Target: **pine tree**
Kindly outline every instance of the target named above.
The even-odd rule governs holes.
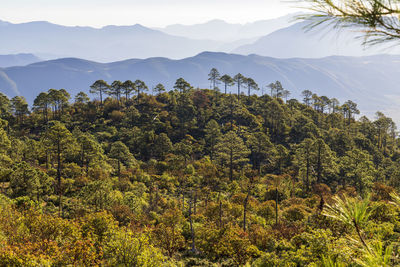
[[[215,147],[219,138],[221,135],[220,128],[218,124],[215,120],[210,120],[205,127],[205,139],[207,146],[208,146],[211,160],[213,160],[215,156]]]
[[[59,214],[61,217],[62,207],[62,185],[61,181],[62,171],[62,164],[65,157],[65,153],[68,148],[74,144],[74,140],[72,135],[70,131],[65,127],[65,125],[57,121],[54,121],[52,126],[48,128],[44,134],[44,142],[49,149],[55,154],[57,161],[57,186],[56,190],[59,196]]]
[[[174,84],[174,89],[179,90],[179,92],[184,93],[185,93],[191,89],[193,88],[187,81],[182,78],[178,78],[176,81],[175,86]]]
[[[117,173],[118,177],[120,177],[121,171],[121,164],[123,164],[127,166],[131,165],[134,158],[133,156],[126,145],[120,141],[119,141],[112,143],[111,148],[109,153],[109,157],[115,159],[117,162]]]
[[[125,96],[125,102],[128,102],[131,93],[136,90],[136,85],[130,80],[126,80],[122,85],[122,89],[123,93]]]
[[[137,94],[137,100],[139,103],[139,100],[141,92],[144,92],[148,90],[148,88],[144,81],[140,80],[137,80],[134,82]]]
[[[224,84],[225,91],[224,92],[226,95],[227,93],[227,89],[228,87],[233,85],[234,83],[234,81],[231,76],[230,76],[226,74],[221,77],[220,78],[220,82],[221,80]]]
[[[221,137],[220,138],[218,143],[216,146],[216,157],[218,162],[222,165],[228,165],[229,170],[229,174],[230,180],[233,180],[233,171],[238,169],[248,162],[248,156],[250,152],[246,146],[242,138],[237,135],[234,131],[230,131]]]
[[[100,96],[100,100],[101,106],[103,103],[103,95],[107,92],[110,87],[107,82],[106,82],[103,80],[97,80],[97,81],[93,83],[90,87],[90,93],[94,94],[98,94]]]
[[[217,86],[219,82],[220,76],[220,74],[216,68],[212,68],[209,74],[208,75],[209,78],[208,79],[212,84],[212,88],[213,90],[217,90]]]
[[[246,77],[244,76],[240,73],[236,74],[233,78],[233,80],[236,84],[238,89],[238,99],[240,99],[241,89],[241,88],[246,81]]]

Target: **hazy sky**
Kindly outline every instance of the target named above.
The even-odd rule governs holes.
[[[295,9],[293,5],[281,0],[1,0],[0,19],[16,23],[37,20],[46,20],[54,23],[66,25],[78,25],[93,26],[97,27],[111,24],[116,25],[128,25],[139,23],[148,26],[163,26],[176,23],[189,24],[203,22],[213,19],[222,19],[229,22],[240,23],[250,22],[263,19],[274,18],[292,12],[296,12],[300,9]]]

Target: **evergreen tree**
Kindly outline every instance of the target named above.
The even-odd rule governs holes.
[[[65,125],[57,121],[54,121],[52,126],[49,127],[44,134],[44,142],[46,145],[55,155],[57,163],[57,186],[56,190],[59,196],[59,214],[61,217],[62,207],[62,183],[61,179],[62,173],[62,164],[65,157],[66,150],[73,144],[74,140],[71,133],[65,126]]]
[[[109,90],[110,86],[108,83],[103,80],[97,80],[97,81],[93,83],[90,87],[90,93],[94,94],[98,94],[100,96],[100,100],[101,106],[103,103],[103,95]]]
[[[50,102],[48,94],[45,92],[41,92],[35,99],[33,105],[34,110],[37,111],[42,111],[43,115],[43,119],[46,125],[48,121],[48,111]]]
[[[182,78],[178,78],[176,81],[175,86],[174,84],[174,89],[175,89],[182,93],[185,93],[193,88],[189,83]]]
[[[77,129],[74,129],[73,133],[72,133],[76,140],[79,148],[78,149],[80,157],[80,166],[83,170],[84,165],[86,170],[86,174],[88,174],[90,165],[102,162],[104,158],[104,152],[101,146],[94,137],[89,133],[84,133]]]
[[[165,86],[160,83],[156,85],[153,90],[155,92],[158,94],[160,94],[166,91]]]
[[[24,97],[18,96],[11,98],[11,109],[17,118],[19,122],[23,122],[24,116],[28,114],[29,114],[28,104],[27,103]]]
[[[226,74],[219,78],[224,84],[225,90],[225,94],[227,94],[227,88],[233,85],[234,83],[234,81],[231,76],[230,76]]]
[[[218,162],[223,166],[227,166],[229,170],[229,176],[230,180],[233,180],[233,170],[239,170],[244,164],[248,162],[248,156],[250,152],[243,141],[243,139],[237,135],[234,131],[229,131],[229,132],[220,137],[218,144],[216,146],[216,157]]]
[[[291,92],[290,91],[285,89],[285,90],[282,91],[282,98],[284,98],[286,103],[288,102],[288,97],[290,96]]]
[[[130,98],[130,94],[134,91],[136,90],[136,85],[130,80],[126,80],[122,85],[122,89],[123,93],[125,96],[125,102],[127,102]]]
[[[251,78],[246,78],[246,80],[245,80],[247,85],[248,91],[248,96],[250,96],[251,92],[251,90],[259,90],[258,84]]]
[[[303,183],[305,187],[307,192],[309,192],[311,182],[312,174],[313,144],[313,140],[309,138],[306,138],[300,143],[296,152],[295,159],[296,157],[295,163],[300,174],[303,178],[304,182]]]
[[[166,155],[172,151],[173,145],[170,139],[167,134],[163,133],[162,133],[156,137],[154,143],[154,153],[157,159],[164,160]]]
[[[87,94],[83,92],[79,92],[75,97],[75,103],[86,104],[90,101],[90,99],[87,95]]]
[[[276,84],[274,83],[270,83],[270,84],[266,86],[269,88],[270,88],[270,96],[273,97],[276,95]]]
[[[2,93],[0,91],[0,118],[4,119],[8,119],[9,115],[11,115],[10,111],[11,107],[11,103],[8,97]]]
[[[207,146],[208,146],[211,160],[215,159],[214,158],[215,152],[215,147],[219,138],[221,135],[220,128],[218,124],[215,120],[210,120],[205,127],[205,139]]]
[[[305,90],[302,92],[303,98],[304,96],[303,100],[304,104],[308,106],[310,106],[310,104],[311,98],[313,94],[312,92],[308,90]]]
[[[233,78],[234,83],[237,85],[238,91],[238,99],[240,99],[241,89],[241,88],[246,81],[246,77],[244,76],[240,73],[236,74]]]
[[[220,74],[216,68],[212,68],[209,74],[208,75],[209,78],[208,79],[212,84],[212,88],[213,90],[217,90],[217,86],[219,82],[220,76]]]
[[[117,80],[111,84],[111,85],[108,91],[108,93],[110,96],[114,96],[116,100],[117,100],[119,104],[120,102],[121,95],[124,89],[123,83],[121,81]]]
[[[11,195],[14,197],[27,196],[34,200],[39,201],[43,196],[47,195],[52,192],[51,187],[53,181],[47,174],[40,170],[30,166],[27,162],[22,162],[15,165],[12,170],[10,174],[10,183]]]
[[[63,114],[64,110],[68,104],[68,103],[70,96],[68,92],[66,90],[62,89],[58,90],[54,89],[49,89],[48,94],[49,101],[52,106],[53,110],[53,119],[61,119],[61,115]]]
[[[137,94],[137,101],[139,101],[140,96],[141,92],[144,92],[148,90],[148,88],[144,81],[140,80],[136,80],[134,84],[135,84],[135,86]]]
[[[258,169],[260,176],[261,174],[263,165],[269,162],[269,163],[273,162],[273,158],[275,157],[276,151],[274,151],[274,147],[269,138],[265,133],[261,132],[257,132],[249,135],[247,140],[247,144],[251,152],[250,159],[252,160],[254,168]]]
[[[108,156],[111,158],[115,159],[117,162],[117,173],[118,177],[120,177],[121,171],[121,164],[123,164],[127,166],[131,165],[134,158],[133,156],[126,145],[120,141],[119,141],[112,143],[110,151]]]

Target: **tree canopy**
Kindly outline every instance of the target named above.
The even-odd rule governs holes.
[[[258,81],[238,73],[233,80],[229,74],[220,74],[215,68],[205,80],[217,84],[217,78],[229,87],[236,81],[239,96],[217,90],[195,88],[183,78],[179,78],[174,87],[157,84],[150,93],[144,81],[97,81],[90,87],[90,98],[84,89],[72,99],[67,90],[53,88],[38,94],[31,109],[22,96],[10,98],[0,93],[0,221],[0,266],[396,266],[400,264],[398,243],[400,208],[400,140],[395,122],[380,111],[372,119],[361,115],[356,102],[349,100],[341,102],[332,96],[320,95],[306,87],[299,99],[292,98],[280,81],[271,81],[269,92],[256,91]],[[244,87],[248,89],[247,94],[241,92]]]

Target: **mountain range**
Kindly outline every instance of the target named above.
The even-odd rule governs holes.
[[[292,14],[283,17],[244,24],[231,24],[217,19],[203,24],[187,25],[171,25],[164,28],[153,29],[138,24],[130,26],[106,26],[102,28],[61,26],[47,22],[32,22],[16,24],[5,22],[0,22],[0,36],[2,36],[2,43],[0,47],[0,54],[31,53],[42,59],[52,59],[70,57],[80,58],[100,62],[108,62],[119,61],[131,58],[165,57],[173,59],[181,59],[195,55],[204,51],[225,52],[245,55],[254,54],[279,58],[299,57],[304,58],[316,58],[336,55],[351,56],[364,56],[378,54],[400,54],[400,47],[379,47],[364,49],[360,40],[355,40],[358,34],[351,30],[340,31],[328,26],[324,30],[305,32],[306,23],[293,21],[297,14]],[[21,65],[17,60],[15,65]],[[10,63],[6,66],[14,65]]]
[[[41,58],[50,59],[73,57],[102,62],[116,61],[133,58],[166,57],[176,59],[192,56],[204,51],[218,51],[229,52],[240,46],[255,42],[259,37],[291,24],[291,19],[295,15],[288,15],[280,18],[245,24],[232,24],[218,20],[211,21],[203,24],[191,25],[172,25],[162,29],[153,29],[137,24],[129,26],[117,26],[111,25],[100,28],[56,25],[45,21],[39,21],[15,24],[0,20],[0,36],[2,36],[2,43],[0,47],[0,54],[32,53]],[[18,60],[14,65],[19,65]]]
[[[319,58],[333,55],[352,56],[365,56],[385,53],[386,54],[400,54],[400,46],[393,46],[394,43],[383,45],[368,47],[363,45],[363,40],[358,32],[352,29],[338,29],[331,25],[321,25],[319,29],[307,29],[309,22],[303,21],[278,30],[271,33],[258,39],[254,42],[249,44],[245,44],[233,50],[233,53],[248,55],[249,54],[255,54],[280,58],[290,58],[294,57],[311,58]]]
[[[337,98],[343,102],[349,99],[357,102],[362,113],[371,116],[378,110],[385,112],[400,122],[398,87],[400,83],[400,56],[390,55],[384,55],[364,57],[349,57],[335,56],[318,59],[303,59],[299,58],[285,59],[280,59],[255,55],[246,56],[234,54],[203,52],[193,57],[177,60],[162,58],[134,59],[110,63],[101,63],[74,58],[67,58],[36,63],[25,66],[13,67],[0,69],[0,91],[11,97],[21,93],[31,104],[38,93],[53,88],[65,88],[73,95],[82,90],[88,92],[89,86],[98,79],[103,79],[109,82],[114,80],[141,79],[147,83],[150,88],[162,82],[168,89],[172,88],[176,79],[182,77],[196,87],[209,88],[208,74],[211,68],[215,67],[223,74],[235,75],[239,72],[246,76],[251,77],[262,87],[276,80],[281,81],[284,87],[292,92],[292,97],[299,98],[302,90],[308,89],[318,94]],[[236,92],[236,88],[232,87],[231,91]]]
[[[171,58],[180,58],[190,56],[205,50],[212,50],[222,44],[219,42],[208,40],[192,40],[188,38],[169,35],[160,31],[151,29],[138,24],[131,26],[107,26],[100,29],[88,27],[70,27],[52,24],[48,22],[39,22],[34,22],[15,24],[2,22],[0,25],[0,35],[2,38],[0,49],[0,54],[28,53],[32,53],[40,57],[50,58],[71,57],[75,57],[105,62],[120,60],[130,58],[144,58],[158,56],[163,56]]]
[[[200,39],[198,40],[206,39],[227,42],[232,42],[240,40],[253,40],[266,35],[275,31],[289,26],[295,23],[294,18],[301,13],[295,13],[273,19],[256,21],[251,23],[239,24],[228,23],[222,20],[214,20],[199,24],[189,25],[176,24],[167,26],[163,28],[156,28],[168,34],[185,37],[193,39]]]
[[[204,51],[212,51],[229,52],[247,44],[252,44],[261,37],[294,23],[293,18],[298,14],[291,14],[275,19],[264,20],[243,24],[234,24],[219,20],[213,20],[205,23],[192,25],[171,25],[164,28],[149,28],[139,24],[128,26],[115,26],[111,25],[100,28],[86,27],[73,27],[53,24],[45,21],[36,21],[16,24],[0,20],[0,34],[2,38],[2,44],[0,48],[0,54],[32,53],[41,58],[50,59],[69,57],[74,57],[103,62],[108,62],[133,58],[166,57],[176,59],[192,56]]]

